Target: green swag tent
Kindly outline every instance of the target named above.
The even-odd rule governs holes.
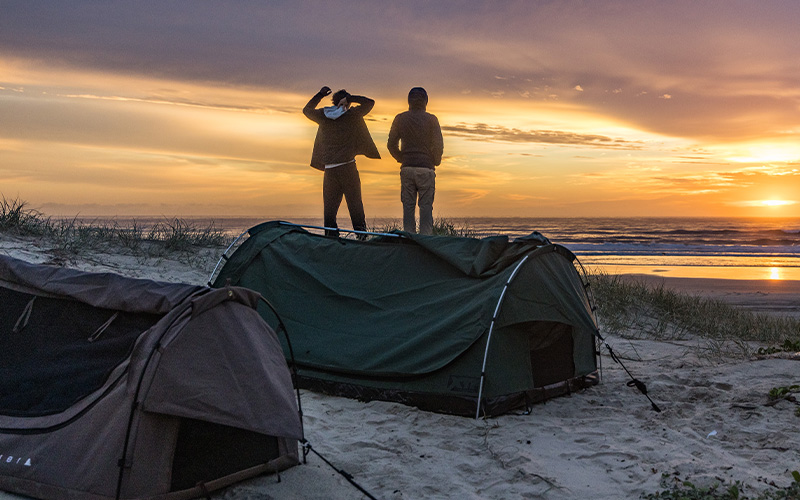
[[[300,387],[365,400],[394,401],[433,411],[479,417],[496,415],[597,383],[596,324],[581,277],[573,263],[575,257],[568,249],[551,243],[538,233],[511,241],[504,236],[479,239],[409,234],[397,231],[362,241],[316,235],[294,224],[272,221],[250,228],[247,239],[227,259],[212,286],[236,285],[260,292],[274,307],[274,311],[262,305],[258,310],[272,328],[286,327],[291,345],[281,336],[285,356],[295,359]]]

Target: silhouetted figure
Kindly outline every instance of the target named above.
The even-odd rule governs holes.
[[[413,87],[408,94],[409,110],[398,114],[393,121],[389,134],[387,146],[390,153],[401,165],[400,173],[401,181],[401,199],[403,206],[403,222],[404,232],[416,232],[415,209],[419,204],[419,233],[424,234],[433,234],[433,206],[435,190],[435,167],[440,165],[443,152],[443,139],[440,126],[436,116],[426,111],[428,99],[427,92],[422,87]]]
[[[304,115],[319,125],[314,144],[310,166],[324,171],[323,188],[324,216],[324,227],[337,228],[337,213],[343,197],[345,197],[354,231],[366,231],[366,224],[362,198],[360,177],[355,162],[355,156],[360,154],[370,158],[379,159],[380,155],[369,133],[364,118],[374,106],[374,100],[362,96],[352,95],[343,90],[337,91],[333,96],[333,106],[315,109],[324,96],[331,95],[331,89],[325,85],[303,108]],[[325,231],[329,235],[338,236],[338,231]]]

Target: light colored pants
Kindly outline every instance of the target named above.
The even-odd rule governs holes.
[[[401,182],[401,199],[403,206],[403,225],[404,231],[412,233],[416,232],[415,208],[418,203],[420,220],[419,229],[420,234],[433,234],[433,206],[435,190],[435,170],[422,167],[403,167],[400,172]]]

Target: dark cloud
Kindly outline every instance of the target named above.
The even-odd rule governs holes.
[[[449,135],[484,141],[535,143],[577,146],[590,146],[594,148],[623,149],[641,149],[643,145],[640,141],[629,141],[622,139],[617,139],[602,135],[582,134],[562,131],[542,130],[524,130],[499,126],[494,126],[480,123],[471,125],[467,124],[461,124],[453,126],[442,126],[442,130]]]
[[[800,69],[796,55],[800,50],[800,4],[792,0],[761,2],[734,0],[660,2],[653,0],[631,3],[623,0],[543,2],[496,1],[430,2],[419,0],[391,3],[366,0],[332,1],[241,1],[233,2],[92,0],[4,1],[0,18],[0,55],[37,62],[48,67],[86,68],[129,75],[309,93],[326,84],[379,97],[395,96],[420,83],[434,96],[456,98],[464,95],[526,101],[557,100],[574,104],[654,132],[685,137],[749,139],[765,133],[763,123],[775,130],[794,130],[800,98]]]
[[[0,21],[0,50],[5,54],[67,67],[82,67],[133,75],[142,75],[235,85],[277,87],[289,89],[317,88],[323,84],[341,87],[352,87],[365,80],[370,83],[385,82],[390,68],[397,72],[419,57],[409,39],[414,29],[403,30],[414,10],[394,15],[391,7],[356,1],[344,3],[322,2],[244,1],[233,3],[182,1],[172,2],[150,1],[76,1],[67,3],[55,1],[5,3]]]

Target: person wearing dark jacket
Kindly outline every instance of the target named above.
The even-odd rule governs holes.
[[[416,232],[415,209],[419,204],[419,233],[424,234],[433,234],[433,205],[435,190],[435,167],[440,165],[443,152],[443,137],[437,117],[425,111],[428,101],[427,91],[420,87],[413,87],[408,94],[409,110],[401,113],[396,116],[391,126],[388,138],[387,146],[392,157],[400,163],[401,191],[401,199],[403,206],[403,227],[406,232]]]
[[[305,106],[302,111],[306,117],[318,124],[310,165],[316,169],[324,171],[323,186],[324,226],[332,229],[325,234],[338,236],[337,214],[343,197],[346,201],[354,231],[363,231],[367,230],[362,198],[360,177],[355,162],[355,155],[364,155],[369,158],[379,159],[380,155],[369,133],[364,118],[371,110],[375,104],[374,100],[363,96],[352,95],[341,89],[333,94],[333,106],[316,108],[323,98],[331,94],[331,89],[325,85]]]

